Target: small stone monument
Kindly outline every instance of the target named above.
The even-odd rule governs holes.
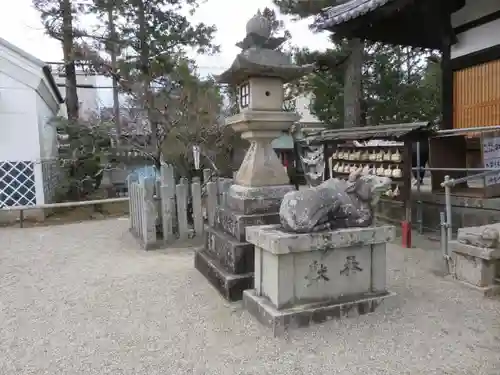
[[[477,227],[467,227],[458,229],[457,240],[449,242],[452,253],[453,266],[452,269],[452,276],[458,280],[470,286],[488,296],[496,295],[500,294],[500,223],[495,223]]]
[[[347,181],[331,179],[316,187],[287,193],[284,198],[280,210],[281,224],[251,227],[246,229],[246,239],[255,246],[255,289],[244,291],[243,302],[246,309],[262,323],[272,327],[274,334],[278,334],[290,327],[301,326],[351,314],[363,314],[374,311],[383,299],[391,295],[386,288],[386,244],[395,238],[395,228],[391,226],[373,227],[373,207],[382,193],[390,186],[390,179],[353,172]]]
[[[250,141],[250,146],[229,190],[224,204],[216,208],[214,228],[206,228],[206,247],[195,254],[195,266],[221,293],[226,299],[233,301],[241,299],[243,290],[253,288],[254,254],[253,244],[245,242],[245,230],[247,226],[279,223],[278,211],[282,199],[287,192],[294,190],[289,181],[288,175],[272,147],[271,142],[292,126],[299,118],[299,114],[283,111],[284,84],[312,71],[313,66],[299,66],[292,64],[290,57],[277,50],[285,39],[271,37],[271,23],[258,12],[246,25],[246,36],[243,41],[237,44],[242,50],[229,69],[216,78],[219,82],[237,86],[240,113],[227,119],[226,124],[232,126],[235,131],[242,133],[241,137]]]

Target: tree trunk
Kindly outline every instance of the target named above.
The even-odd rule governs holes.
[[[347,128],[356,127],[361,125],[361,100],[362,92],[361,88],[364,45],[359,39],[351,39],[349,43],[350,54],[346,62],[346,67],[344,87],[344,127]]]
[[[156,116],[154,102],[154,96],[151,91],[151,81],[149,65],[149,54],[150,54],[148,41],[147,24],[145,17],[145,8],[143,0],[136,0],[137,8],[137,21],[139,28],[140,51],[139,62],[144,91],[144,98],[143,105],[147,112],[147,116],[151,130],[151,145],[153,149],[153,153],[161,153],[161,146],[158,142],[158,124],[156,120]],[[154,163],[158,164],[159,160]]]
[[[114,21],[113,12],[113,2],[109,1],[107,5],[108,6],[107,13],[108,11],[109,46],[109,51],[111,58],[111,64],[112,70],[116,72],[117,68],[117,58],[118,50],[117,39]],[[114,74],[112,79],[113,95],[113,109],[115,124],[117,143],[119,146],[121,142],[121,132],[120,109],[119,100],[118,83],[118,79]]]
[[[62,28],[63,33],[62,37],[63,41],[63,56],[65,64],[65,76],[66,96],[65,100],[66,104],[68,118],[70,122],[77,122],[79,118],[79,106],[77,90],[77,85],[76,72],[73,49],[73,18],[70,0],[63,0],[61,4],[62,6],[63,24]]]

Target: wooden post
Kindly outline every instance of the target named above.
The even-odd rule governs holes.
[[[233,183],[233,179],[225,178],[220,180],[223,180],[219,182],[219,205],[224,206],[226,205],[227,197],[230,187]]]
[[[136,236],[142,241],[143,236],[142,229],[143,228],[142,223],[142,214],[144,205],[143,204],[142,200],[140,199],[142,194],[142,183],[137,181],[134,185],[134,197],[135,213],[136,211],[135,217],[136,225],[135,223],[136,232]]]
[[[221,203],[221,199],[222,199],[221,195],[224,190],[224,178],[218,178],[215,180],[217,183],[217,203],[218,205]]]
[[[220,205],[221,207],[225,207],[227,202],[227,194],[229,194],[225,191],[223,192],[222,192],[220,201]]]
[[[217,183],[215,182],[210,182],[208,183],[207,184],[207,202],[206,200],[207,212],[208,222],[211,227],[213,227],[215,223],[215,211],[217,203]]]
[[[188,184],[177,184],[176,187],[177,216],[178,221],[179,235],[179,240],[184,240],[188,239],[189,231],[187,219],[187,206]]]
[[[155,222],[157,227],[161,226],[162,224],[162,214],[161,191],[161,176],[155,178],[154,190],[155,202],[156,215]]]
[[[127,178],[127,182],[129,199],[129,227],[132,232],[135,228],[134,223],[135,225],[135,219],[134,215],[135,215],[134,205],[135,203],[133,199],[133,193],[134,185],[136,181],[136,177],[134,174],[130,174]]]
[[[412,248],[412,221],[411,204],[412,206],[411,197],[412,187],[411,183],[412,179],[412,144],[411,140],[405,139],[404,143],[403,156],[403,166],[404,190],[402,196],[404,204],[403,206],[405,211],[403,220],[401,224],[402,234],[402,246],[406,248]]]
[[[143,204],[142,216],[143,238],[143,245],[146,250],[150,248],[156,243],[156,204],[154,200],[154,196],[155,178],[150,176],[149,178],[145,178],[142,184],[142,197],[141,201]]]
[[[192,201],[193,212],[194,230],[196,236],[202,236],[203,232],[204,222],[202,208],[201,189],[201,185],[198,178],[197,182],[192,183],[191,187]]]
[[[174,239],[173,227],[174,207],[174,200],[175,194],[173,188],[175,185],[174,175],[173,171],[173,167],[166,164],[162,164],[161,169],[161,186],[160,190],[161,202],[162,229],[163,233],[163,239],[165,243],[167,243]]]
[[[205,183],[205,184],[209,182],[211,175],[211,170],[209,169],[204,169],[203,172],[203,183]]]
[[[135,195],[136,183],[132,182],[129,185],[128,191],[129,199],[129,207],[130,223],[131,231],[136,237],[137,235],[136,212],[136,206]]]

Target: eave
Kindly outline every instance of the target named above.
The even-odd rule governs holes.
[[[355,38],[392,44],[434,49],[442,49],[445,36],[453,39],[453,31],[451,27],[450,14],[464,6],[466,0],[351,0],[346,3],[326,9],[317,16],[315,25],[318,29],[331,31],[342,37]]]

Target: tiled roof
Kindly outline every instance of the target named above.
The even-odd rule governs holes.
[[[340,141],[353,140],[364,141],[372,139],[383,139],[400,140],[405,137],[417,136],[420,134],[430,134],[434,132],[436,126],[431,122],[415,122],[417,123],[397,124],[383,125],[363,127],[329,130],[325,130],[311,135],[300,141],[305,144],[312,143],[321,143],[327,141]]]
[[[327,29],[353,19],[364,15],[394,0],[351,0],[339,5],[330,7],[324,10],[320,16],[318,16],[317,24],[320,29]]]

